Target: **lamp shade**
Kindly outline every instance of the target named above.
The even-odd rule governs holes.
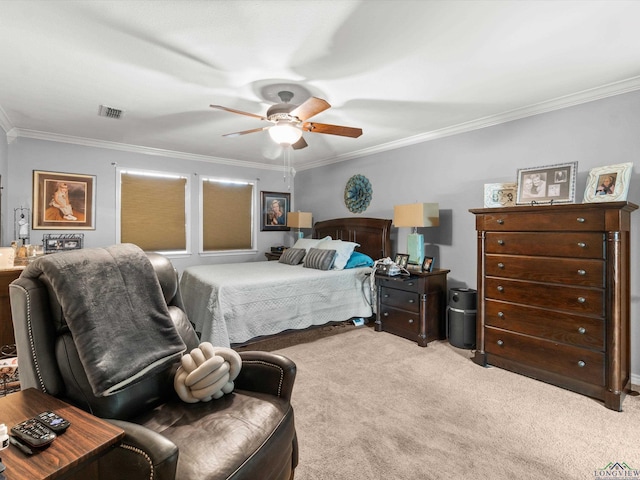
[[[277,124],[269,128],[269,133],[271,137],[276,143],[281,144],[293,145],[295,143],[302,137],[302,130],[292,123],[288,121],[279,121]]]
[[[439,203],[415,203],[413,204],[398,205],[394,206],[394,213],[393,224],[397,227],[428,227],[439,226]]]
[[[300,229],[301,228],[312,228],[312,212],[297,212],[289,212],[287,216],[287,226]]]

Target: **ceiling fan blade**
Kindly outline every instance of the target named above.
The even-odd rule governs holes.
[[[220,109],[229,112],[239,114],[256,118],[267,121],[268,120],[266,117],[259,115],[234,109],[218,105],[210,105],[210,107],[216,109]]]
[[[254,129],[237,132],[222,135],[222,136],[227,137],[235,137],[244,135],[257,132],[262,131],[269,128],[269,126],[264,126],[266,127],[256,128]]]
[[[358,128],[334,125],[318,123],[309,122],[305,122],[302,126],[303,130],[315,133],[319,133],[336,135],[349,137],[356,138],[363,134],[362,129]]]
[[[303,121],[331,107],[329,103],[322,99],[315,97],[311,97],[297,107],[292,110],[289,114],[298,118]]]
[[[304,138],[302,136],[297,142],[291,145],[291,147],[295,150],[306,148],[308,145]]]

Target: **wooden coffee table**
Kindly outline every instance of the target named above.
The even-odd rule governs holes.
[[[42,450],[34,449],[34,455],[27,455],[13,445],[0,452],[0,456],[6,468],[4,475],[10,480],[39,480],[60,478],[80,469],[106,452],[124,436],[124,431],[116,426],[68,404],[56,398],[32,388],[17,392],[0,398],[0,423],[5,423],[8,429],[26,419],[31,418],[44,411],[53,411],[70,421],[71,425],[64,433],[58,436],[50,446]]]

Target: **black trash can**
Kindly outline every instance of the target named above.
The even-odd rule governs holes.
[[[477,291],[473,289],[461,288],[452,288],[449,292],[449,303],[447,309],[447,333],[450,344],[458,348],[473,349],[476,345],[476,323],[477,301]]]

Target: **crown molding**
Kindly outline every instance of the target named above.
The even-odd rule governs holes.
[[[141,154],[152,155],[220,164],[249,168],[253,168],[267,170],[281,170],[282,166],[265,164],[254,162],[249,162],[219,157],[188,153],[163,149],[106,141],[40,131],[34,130],[14,128],[16,137],[20,137],[57,142],[89,147],[102,148]]]
[[[524,118],[554,111],[634,91],[640,90],[640,76],[632,78],[561,97],[452,126],[420,134],[342,155],[334,156],[297,165],[297,170],[302,171],[388,151],[496,125]],[[282,166],[253,162],[246,162],[238,160],[141,146],[44,132],[13,127],[6,114],[0,106],[0,127],[4,129],[9,142],[18,137],[30,138],[99,148],[103,148],[142,154],[153,155],[265,170],[280,170]]]
[[[640,75],[626,80],[572,94],[494,115],[481,118],[449,127],[424,133],[343,155],[323,159],[298,166],[299,171],[315,168],[361,157],[367,156],[437,139],[468,132],[524,118],[554,111],[622,94],[640,90]]]

